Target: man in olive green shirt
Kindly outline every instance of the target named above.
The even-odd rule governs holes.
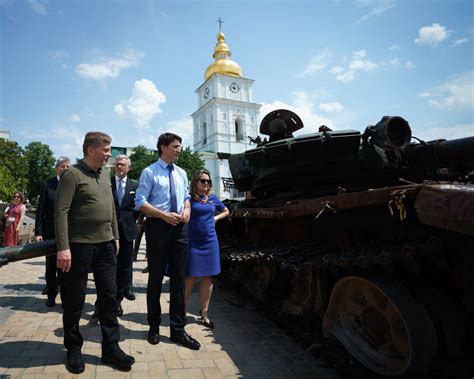
[[[100,310],[99,319],[102,331],[102,361],[116,366],[119,370],[128,371],[135,361],[133,357],[124,353],[118,345],[120,336],[117,318],[118,304],[116,298],[116,255],[119,237],[111,186],[110,177],[102,168],[111,155],[111,138],[102,132],[88,132],[85,137],[83,147],[84,159],[64,172],[57,189],[55,216],[55,227],[57,246],[57,267],[62,270],[61,294],[63,309],[64,344],[67,350],[66,368],[73,373],[82,373],[85,368],[81,350],[84,341],[78,327],[84,303],[89,269],[92,268],[97,290],[97,302]]]

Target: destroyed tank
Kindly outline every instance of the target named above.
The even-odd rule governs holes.
[[[268,137],[251,138],[256,147],[228,158],[235,189],[247,195],[243,201],[229,203],[231,214],[228,223],[218,224],[223,282],[237,284],[262,304],[271,304],[274,314],[288,314],[308,320],[316,320],[316,326],[329,338],[335,338],[362,364],[377,374],[389,376],[426,374],[450,364],[462,371],[472,365],[472,344],[474,305],[474,188],[472,184],[474,164],[474,137],[451,140],[421,141],[414,137],[408,122],[400,116],[385,116],[377,124],[368,126],[363,133],[356,130],[334,130],[322,125],[317,132],[293,136],[296,130],[303,128],[302,120],[293,112],[281,109],[269,113],[261,122],[260,133]]]

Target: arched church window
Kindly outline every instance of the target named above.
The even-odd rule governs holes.
[[[235,129],[236,141],[242,141],[243,139],[243,129],[242,122],[240,118],[236,118],[234,124],[235,122]]]
[[[201,133],[202,143],[203,145],[207,143],[207,125],[205,121],[201,126]]]

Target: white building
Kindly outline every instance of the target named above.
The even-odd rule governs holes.
[[[213,56],[214,62],[209,65],[205,73],[205,82],[195,90],[198,96],[198,110],[191,115],[193,119],[193,135],[194,141],[193,150],[200,153],[205,160],[205,167],[210,171],[213,181],[213,189],[216,195],[221,198],[234,198],[242,196],[234,189],[228,187],[227,183],[231,182],[231,176],[227,158],[230,154],[241,153],[248,149],[249,138],[258,136],[259,114],[259,109],[261,105],[253,102],[252,84],[254,80],[243,77],[241,67],[230,58],[231,54],[223,33],[219,31]]]
[[[10,130],[6,129],[0,129],[0,138],[7,139],[5,140],[10,140],[11,136],[11,134]]]

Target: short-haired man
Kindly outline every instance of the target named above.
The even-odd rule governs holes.
[[[73,373],[82,373],[85,368],[81,350],[84,341],[78,327],[85,298],[89,268],[92,268],[96,287],[99,311],[99,319],[102,331],[102,362],[112,364],[121,370],[128,371],[135,361],[133,357],[124,353],[117,344],[120,338],[119,325],[117,320],[116,253],[119,247],[119,236],[110,179],[108,174],[101,168],[111,156],[111,137],[101,132],[88,132],[85,137],[83,145],[84,158],[64,172],[57,190],[55,218],[55,226],[57,246],[57,266],[63,271],[61,281],[61,294],[63,305],[64,344],[67,350],[66,368]]]
[[[55,238],[54,223],[54,215],[56,195],[56,190],[60,179],[63,172],[71,166],[71,162],[69,158],[65,156],[61,156],[57,159],[55,167],[56,175],[43,183],[42,189],[39,198],[35,221],[35,238],[36,242],[53,239]],[[56,255],[48,255],[46,259],[45,275],[46,281],[46,290],[47,298],[46,305],[51,308],[56,304],[55,300],[58,293],[58,287],[59,281],[56,263]]]
[[[158,344],[160,340],[159,329],[161,322],[161,311],[160,298],[165,267],[169,264],[170,288],[170,339],[183,345],[188,348],[196,350],[200,348],[200,343],[187,334],[184,329],[186,324],[185,315],[185,268],[187,256],[187,244],[188,224],[190,216],[190,204],[188,190],[188,179],[185,171],[173,163],[180,155],[182,138],[172,133],[164,133],[158,139],[157,146],[160,157],[157,161],[143,170],[140,178],[135,200],[136,208],[147,216],[147,228],[146,237],[149,273],[147,292],[147,318],[149,325],[148,342],[152,344]]]
[[[131,167],[131,160],[125,155],[119,155],[115,157],[115,162],[114,166],[115,176],[112,180],[112,191],[113,193],[120,240],[120,248],[117,257],[117,286],[118,314],[119,318],[123,313],[123,310],[120,304],[124,297],[130,300],[135,300],[135,296],[131,290],[132,286],[132,268],[133,242],[137,235],[137,231],[136,220],[139,213],[134,211],[134,202],[135,194],[138,184],[135,180],[129,179],[127,175]]]

